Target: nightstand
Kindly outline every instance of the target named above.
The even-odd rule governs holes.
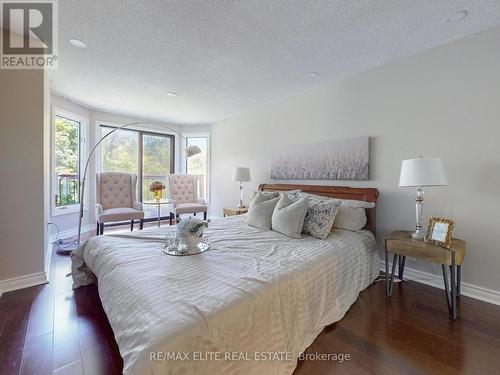
[[[239,208],[235,207],[227,207],[223,209],[223,215],[224,217],[229,216],[240,215],[248,212],[248,207],[243,207]]]
[[[399,279],[403,279],[406,256],[425,261],[442,265],[444,284],[450,319],[456,320],[456,298],[460,295],[461,273],[461,266],[465,253],[465,241],[458,239],[452,239],[450,250],[424,241],[414,240],[410,237],[410,232],[400,231],[395,231],[385,237],[385,254],[386,294],[389,298],[392,294],[395,269],[398,264]],[[393,254],[392,272],[389,274],[389,253]],[[450,275],[450,286],[448,286],[448,266]]]

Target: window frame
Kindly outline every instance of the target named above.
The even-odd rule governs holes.
[[[50,175],[51,173],[50,182],[50,196],[51,216],[58,216],[76,213],[79,211],[80,202],[75,204],[60,206],[56,206],[56,195],[58,191],[57,186],[56,164],[55,149],[55,135],[56,131],[55,122],[57,117],[62,117],[75,122],[79,123],[79,148],[78,152],[79,160],[79,170],[78,175],[80,179],[88,153],[88,143],[89,119],[86,117],[70,111],[54,106],[52,106],[51,116],[50,143]],[[84,198],[84,203],[87,202],[87,198]]]
[[[210,204],[211,190],[211,136],[210,132],[206,131],[201,131],[199,132],[183,132],[182,135],[183,147],[187,147],[188,143],[188,138],[207,138],[206,163],[206,170],[207,174],[206,179],[206,184],[205,188],[206,192],[206,197],[198,197],[205,200],[206,204]],[[183,172],[187,174],[187,158],[183,153],[182,160],[183,160],[182,167]]]
[[[143,179],[143,167],[144,160],[143,156],[144,135],[157,136],[171,139],[170,140],[171,147],[170,174],[175,173],[176,151],[176,142],[177,140],[176,135],[170,132],[163,132],[159,129],[153,129],[135,126],[129,126],[120,130],[129,131],[135,131],[138,135],[138,149],[137,172],[137,187],[138,201],[143,202],[143,193],[142,189]],[[101,128],[119,128],[122,124],[113,123],[101,121],[96,121],[96,144],[101,138]],[[96,151],[96,169],[98,172],[102,172],[101,154],[101,144]]]

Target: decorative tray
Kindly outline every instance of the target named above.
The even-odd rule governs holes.
[[[189,246],[174,243],[168,244],[164,246],[163,252],[169,255],[176,256],[181,256],[194,255],[202,253],[208,250],[210,247],[209,243],[205,241],[200,241],[196,246],[192,247],[187,247]]]

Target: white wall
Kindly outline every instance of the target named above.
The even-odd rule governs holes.
[[[457,221],[455,235],[467,241],[467,253],[463,269],[463,281],[500,292],[500,248],[497,236],[500,182],[500,27],[334,83],[330,83],[217,124],[212,128],[212,214],[221,215],[223,206],[235,204],[238,200],[238,184],[231,182],[231,170],[233,166],[247,166],[251,168],[253,182],[245,184],[247,201],[250,191],[257,188],[259,183],[270,182],[270,154],[274,147],[361,136],[371,136],[371,180],[366,182],[310,181],[293,181],[297,183],[312,183],[378,188],[381,192],[377,213],[377,233],[380,245],[383,235],[395,229],[414,229],[414,189],[397,187],[401,160],[420,156],[438,156],[443,157],[450,186],[425,189],[424,220],[432,215],[452,218]],[[409,263],[409,266],[440,274],[441,267]]]
[[[46,231],[44,223],[44,83],[45,79],[43,70],[2,70],[0,72],[0,293],[18,282],[31,284],[46,281],[44,270],[44,239]],[[11,280],[20,277],[28,277],[23,282]],[[7,279],[11,279],[7,284]]]

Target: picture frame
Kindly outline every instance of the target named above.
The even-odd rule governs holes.
[[[431,217],[429,220],[428,232],[426,237],[426,241],[434,244],[435,245],[441,246],[446,248],[450,248],[455,223],[452,219],[436,217]]]

